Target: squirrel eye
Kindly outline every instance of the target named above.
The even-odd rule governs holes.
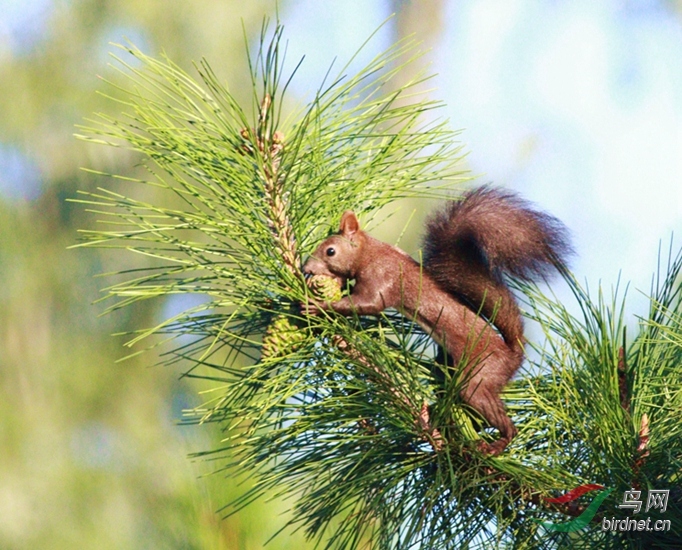
[[[336,252],[334,248],[332,247],[328,247],[326,251],[326,255],[332,257],[330,256],[334,256]]]

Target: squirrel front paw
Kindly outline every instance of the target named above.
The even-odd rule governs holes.
[[[315,316],[320,315],[325,308],[323,304],[320,303],[313,300],[307,300],[309,301],[302,302],[300,308],[301,314],[305,316]]]

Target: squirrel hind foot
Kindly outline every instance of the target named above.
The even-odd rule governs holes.
[[[482,454],[490,456],[497,456],[501,454],[506,448],[510,442],[511,438],[501,438],[491,443],[489,443],[482,441],[480,441],[477,446],[478,449]]]

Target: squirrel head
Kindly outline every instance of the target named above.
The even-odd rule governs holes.
[[[303,266],[304,275],[325,275],[335,278],[343,285],[347,279],[354,278],[365,234],[360,229],[359,222],[354,212],[350,211],[345,211],[342,216],[338,233],[329,237],[320,244]]]

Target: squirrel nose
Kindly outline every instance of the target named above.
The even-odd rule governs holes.
[[[305,279],[309,279],[313,274],[310,264],[310,257],[309,256],[303,264],[301,268],[302,271]]]
[[[302,268],[303,273],[306,279],[317,274],[326,273],[328,272],[326,267],[324,263],[315,256],[311,254],[307,259]]]

